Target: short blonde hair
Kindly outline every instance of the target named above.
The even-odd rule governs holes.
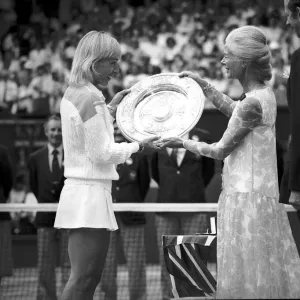
[[[82,37],[77,46],[74,56],[71,70],[69,80],[69,84],[75,84],[80,85],[88,83],[86,82],[91,82],[93,78],[92,73],[92,66],[96,61],[101,60],[113,58],[114,59],[120,59],[121,55],[121,51],[120,46],[116,39],[109,35],[108,33],[95,31],[89,31],[86,35]]]
[[[267,39],[263,31],[257,27],[253,26],[242,26],[242,27],[232,30],[226,38],[226,44],[229,51],[234,55],[240,59],[245,61],[249,61],[252,69],[256,74],[259,81],[266,81],[270,80],[272,76],[271,57],[271,53],[269,48]]]

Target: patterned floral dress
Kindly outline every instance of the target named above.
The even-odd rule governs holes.
[[[217,279],[217,298],[226,299],[252,299],[256,298],[265,299],[300,298],[300,258],[292,234],[286,211],[283,205],[279,203],[278,181],[277,176],[275,124],[276,118],[276,101],[273,91],[267,86],[250,92],[244,101],[234,103],[222,96],[215,94],[222,106],[220,110],[230,116],[228,127],[219,143],[209,145],[201,142],[187,141],[183,145],[190,150],[217,159],[224,159],[222,191],[219,199],[217,233],[218,238],[217,253],[218,274]]]

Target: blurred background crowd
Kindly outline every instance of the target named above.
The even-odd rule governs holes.
[[[238,98],[242,92],[241,87],[237,81],[226,79],[220,62],[222,58],[224,37],[235,27],[248,24],[261,27],[267,35],[272,52],[273,78],[268,84],[274,88],[279,106],[286,106],[285,85],[291,53],[300,46],[299,40],[292,34],[291,29],[285,26],[284,10],[281,1],[260,1],[180,0],[141,1],[119,0],[76,0],[54,1],[24,0],[20,1],[0,0],[1,27],[0,32],[1,43],[0,62],[0,110],[8,114],[22,117],[35,116],[45,116],[59,111],[60,100],[66,88],[72,60],[77,43],[84,34],[91,30],[99,30],[108,31],[116,37],[121,45],[123,54],[120,63],[120,73],[112,80],[104,91],[108,102],[117,91],[130,87],[142,78],[163,72],[179,72],[183,70],[189,70],[199,73],[219,89],[234,99]],[[206,109],[213,109],[210,103],[206,103]]]

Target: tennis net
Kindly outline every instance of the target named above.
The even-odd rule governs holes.
[[[162,299],[166,280],[169,275],[165,268],[162,247],[162,235],[192,235],[211,231],[209,218],[216,216],[217,203],[187,204],[128,203],[114,203],[113,205],[120,230],[111,233],[111,242],[101,282],[97,288],[94,300],[125,300],[140,299],[157,300]],[[69,276],[70,268],[67,250],[68,231],[63,230],[56,230],[52,228],[32,230],[15,230],[24,223],[13,221],[0,221],[0,276],[0,299],[9,300],[58,299]],[[0,212],[8,212],[13,216],[19,215],[19,220],[34,214],[38,211],[45,212],[55,212],[58,204],[0,204]],[[210,273],[216,278],[216,252],[213,248],[207,262]],[[294,212],[293,208],[285,205],[287,212]],[[8,258],[12,255],[12,266]],[[165,277],[161,280],[161,272]]]

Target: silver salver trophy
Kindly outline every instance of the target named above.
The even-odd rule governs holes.
[[[117,110],[116,117],[117,124],[124,137],[130,141],[141,141],[146,138],[156,135],[163,137],[161,138],[172,136],[183,136],[191,130],[198,122],[202,114],[204,107],[205,97],[201,88],[193,79],[185,77],[180,79],[177,73],[162,73],[141,80],[132,87],[130,93],[124,97]]]

